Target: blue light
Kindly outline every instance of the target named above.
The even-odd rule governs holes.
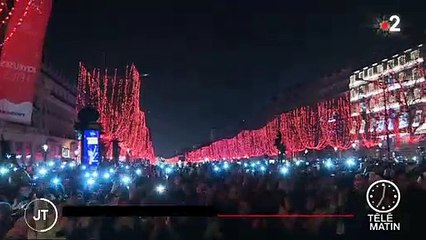
[[[41,169],[37,172],[42,176],[46,175],[48,171],[47,170],[46,168],[39,168]]]
[[[288,173],[289,169],[286,167],[281,167],[280,169],[280,173],[284,175],[286,175]]]
[[[214,166],[214,169],[212,169],[216,172],[219,172],[220,170],[220,169],[218,166]]]
[[[129,169],[129,166],[127,165],[126,164],[125,169]]]
[[[55,162],[53,161],[49,161],[48,164],[49,167],[53,167],[55,164]]]
[[[266,167],[265,166],[261,166],[260,169],[262,171],[266,171]]]
[[[112,168],[110,168],[109,171],[110,173],[114,173],[114,169]]]
[[[257,165],[255,163],[251,163],[250,165],[251,167],[255,167]]]
[[[173,170],[169,167],[168,166],[165,170],[166,174],[170,174],[172,171]]]
[[[229,170],[229,165],[226,161],[223,165],[223,169],[227,170],[228,168]]]
[[[123,182],[121,183],[128,184],[129,184],[131,180],[129,176],[123,176],[121,180]]]
[[[86,172],[84,176],[87,178],[91,177],[90,176],[90,173],[88,172]]]
[[[98,174],[95,170],[92,174],[93,177],[96,178],[98,177]]]
[[[160,194],[164,193],[166,189],[165,190],[165,186],[164,186],[160,184],[161,185],[156,186],[155,191]]]
[[[140,176],[142,174],[142,170],[140,169],[136,169],[135,173],[136,171],[136,174]]]
[[[87,166],[86,168],[86,165],[82,165],[81,168],[82,170],[86,170]]]
[[[325,167],[330,169],[331,168],[335,167],[334,166],[333,162],[329,159],[325,162]]]
[[[55,185],[58,185],[60,183],[60,179],[57,177],[56,177],[52,179],[52,183]]]
[[[304,162],[302,160],[297,160],[295,164],[297,165],[295,166],[299,166]]]
[[[246,163],[243,164],[245,168],[246,167],[249,165]]]
[[[69,165],[70,168],[74,168],[76,165],[76,163],[74,162],[70,162]]]
[[[8,173],[9,171],[10,170],[4,167],[1,167],[0,170],[0,175],[4,175]]]
[[[351,158],[346,160],[346,164],[348,167],[352,167],[356,165],[356,163],[354,159]]]
[[[91,178],[90,177],[87,181],[87,185],[91,186],[95,184],[95,179]]]
[[[63,169],[65,168],[65,165],[61,165],[60,168]]]
[[[110,175],[107,171],[105,174],[104,172],[103,178],[105,179],[109,179],[110,177]]]

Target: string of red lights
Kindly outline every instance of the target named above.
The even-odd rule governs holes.
[[[7,43],[13,36],[17,30],[23,23],[25,19],[28,15],[30,10],[34,11],[37,9],[31,7],[34,1],[35,0],[15,0],[15,6],[9,7],[6,0],[0,0],[0,28],[6,26],[12,29],[4,38],[2,43],[0,43],[0,47]],[[20,16],[14,24],[11,23],[12,16]]]
[[[409,143],[418,142],[421,137],[414,135],[416,128],[412,124],[416,113],[407,97],[407,91],[401,84],[400,90],[387,97],[397,99],[399,113],[389,108],[387,114],[392,116],[387,120],[393,124],[388,129],[378,128],[377,124],[385,115],[384,111],[373,114],[367,114],[352,115],[352,109],[359,109],[358,103],[351,103],[348,92],[341,96],[314,104],[310,106],[304,106],[282,114],[260,129],[250,131],[246,130],[242,131],[233,138],[219,140],[208,145],[184,154],[186,161],[193,162],[208,160],[219,160],[224,159],[228,160],[267,156],[277,156],[278,152],[274,143],[278,130],[282,136],[282,142],[287,150],[287,155],[307,150],[320,150],[331,147],[337,150],[347,150],[355,144],[369,148],[378,146],[386,132],[395,135],[395,141],[398,147],[401,140],[400,134],[404,133],[409,134]],[[384,99],[380,95],[371,99],[371,105],[383,107]],[[404,126],[400,126],[402,120],[398,117],[404,112],[408,112],[408,123]],[[418,66],[418,79],[423,79],[425,75],[424,67]],[[177,158],[171,158],[170,161],[177,161]],[[374,109],[367,109],[371,113]]]
[[[119,140],[121,149],[120,156],[130,155],[132,159],[147,159],[154,162],[155,157],[149,131],[146,124],[145,113],[140,108],[140,101],[141,77],[138,71],[134,65],[128,66],[123,77],[119,76],[116,68],[113,72],[103,71],[98,69],[88,70],[81,62],[79,68],[77,106],[77,110],[90,106],[96,108],[100,114],[100,122],[103,128],[102,141],[106,148],[106,153],[108,157],[112,157],[112,140]]]
[[[250,131],[246,130],[242,131],[233,138],[220,140],[196,150],[186,153],[185,158],[187,161],[194,162],[206,160],[237,159],[266,156],[276,156],[278,153],[274,141],[279,130],[282,135],[282,141],[287,150],[287,154],[303,151],[307,149],[312,150],[320,150],[328,147],[332,147],[341,150],[347,150],[352,146],[353,138],[350,133],[352,121],[351,122],[350,103],[348,94],[343,94],[345,95],[309,106],[304,106],[283,114],[271,121],[262,128]],[[176,158],[169,159],[176,161]]]

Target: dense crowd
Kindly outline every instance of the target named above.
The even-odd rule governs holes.
[[[84,166],[78,166],[73,162],[45,162],[30,166],[20,166],[14,162],[0,165],[0,239],[49,239],[53,238],[72,239],[127,239],[171,240],[203,239],[207,240],[232,239],[309,239],[313,238],[330,239],[359,239],[366,236],[382,239],[399,239],[403,236],[421,237],[422,218],[425,211],[426,183],[423,165],[416,163],[392,163],[369,160],[351,160],[350,164],[342,164],[343,160],[330,160],[315,162],[296,161],[292,162],[284,162],[257,160],[234,162],[212,162],[200,164],[153,165],[145,164],[107,164],[94,169]],[[112,218],[100,217],[60,218],[54,229],[46,233],[36,233],[28,228],[23,218],[23,210],[30,200],[41,197],[49,199],[59,206],[59,212],[62,205],[136,205],[163,204],[194,205],[212,205],[222,213],[243,214],[354,214],[354,218],[237,218],[171,217],[118,217]],[[366,203],[365,193],[370,183],[380,179],[388,179],[394,181],[400,189],[402,197],[398,208],[393,212],[394,218],[401,223],[401,232],[373,232],[369,230],[367,213],[373,213]]]

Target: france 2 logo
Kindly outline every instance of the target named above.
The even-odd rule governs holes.
[[[393,15],[388,18],[386,17],[377,20],[378,24],[377,22],[378,27],[378,31],[385,33],[390,33],[401,32],[400,24],[401,20],[399,16],[397,15]]]

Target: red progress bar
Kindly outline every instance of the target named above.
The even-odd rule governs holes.
[[[353,218],[356,216],[353,214],[219,214],[218,217],[223,218]]]

